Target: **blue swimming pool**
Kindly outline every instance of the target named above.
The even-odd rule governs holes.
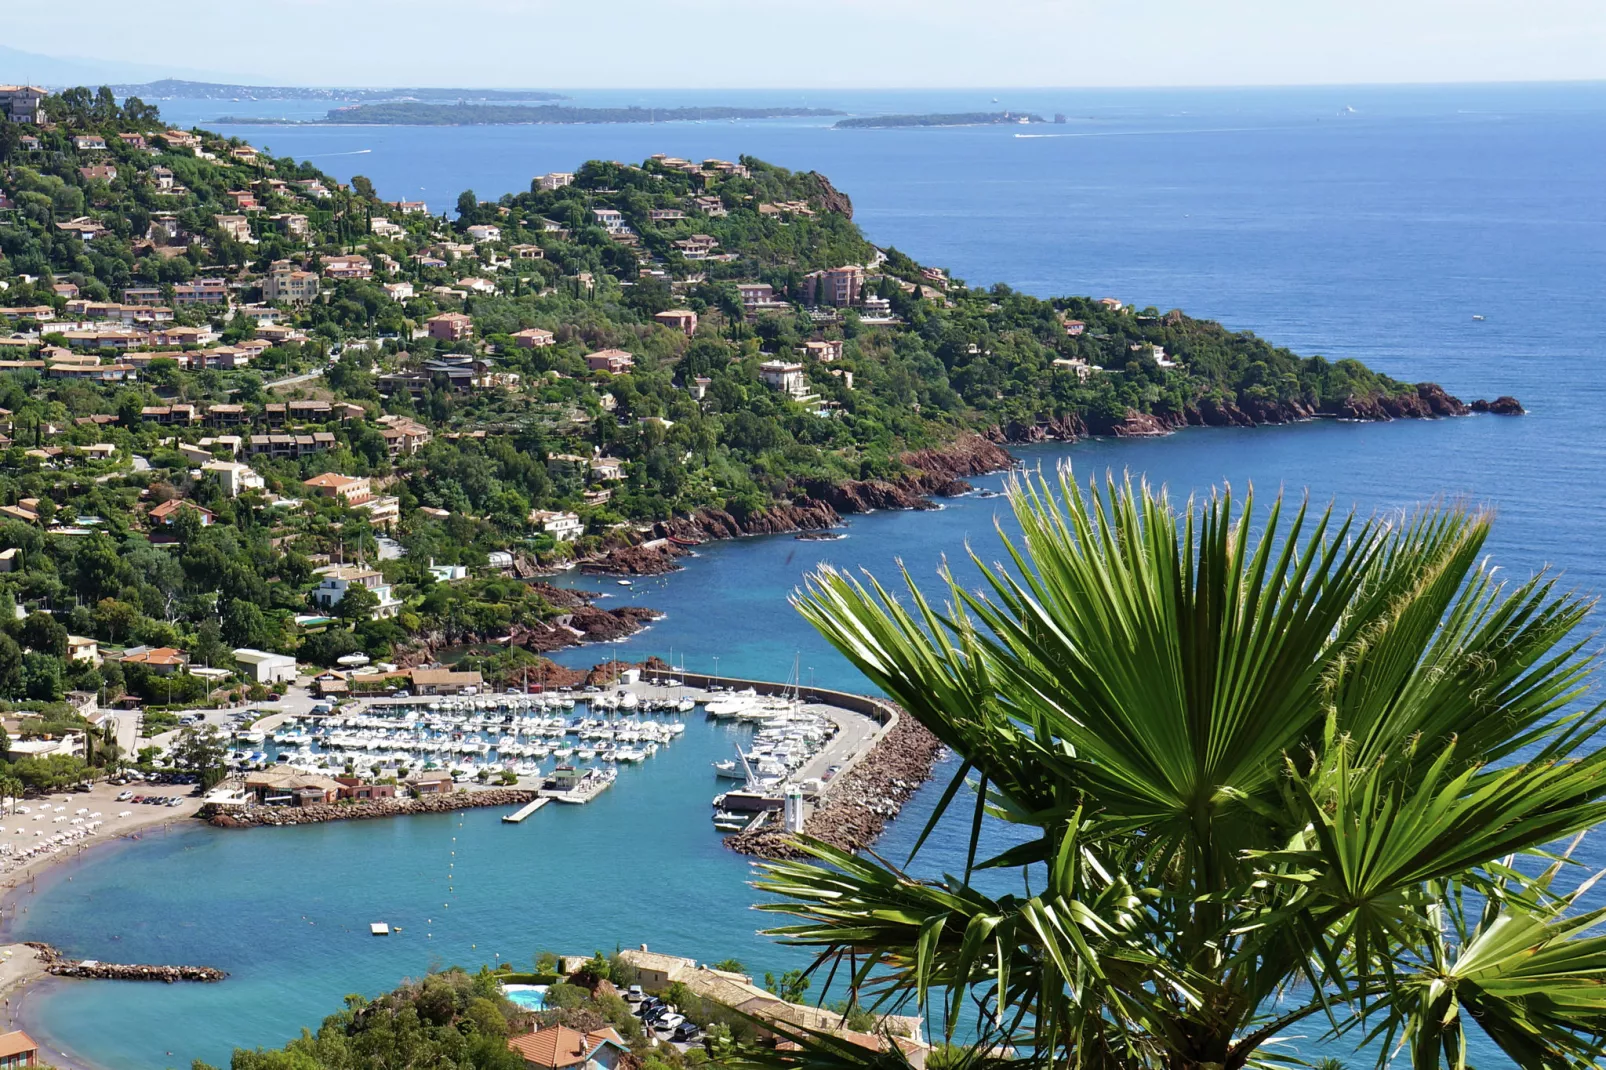
[[[545,985],[532,985],[514,984],[503,986],[503,992],[507,999],[521,1007],[532,1010],[544,1010]]]

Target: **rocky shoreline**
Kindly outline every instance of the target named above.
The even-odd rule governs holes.
[[[1236,403],[1204,398],[1177,413],[1141,413],[1129,409],[1122,419],[1086,420],[1074,415],[1031,424],[1009,423],[990,430],[989,438],[998,443],[1021,444],[1052,441],[1072,442],[1089,437],[1159,437],[1187,427],[1251,427],[1295,423],[1324,418],[1368,422],[1387,422],[1399,419],[1429,419],[1466,416],[1472,414],[1523,415],[1526,409],[1511,396],[1465,403],[1435,383],[1418,383],[1413,392],[1392,395],[1350,396],[1336,411],[1322,411],[1301,402],[1281,402],[1252,398]]]
[[[896,725],[876,743],[871,753],[841,776],[841,781],[833,784],[824,804],[811,814],[804,826],[804,834],[845,851],[856,852],[871,846],[930,775],[942,751],[936,737],[906,713],[900,712]],[[724,839],[727,846],[739,853],[773,859],[803,857],[789,833],[776,829],[762,829],[752,832],[739,832]]]
[[[214,827],[223,828],[284,827],[346,820],[359,820],[449,812],[470,808],[498,806],[520,807],[536,798],[538,792],[523,789],[495,788],[413,798],[375,799],[300,807],[256,806],[243,808],[208,805],[202,808],[198,816]]]
[[[408,649],[397,654],[395,661],[400,668],[422,667],[435,663],[440,651],[449,647],[505,640],[508,645],[543,654],[593,643],[617,641],[636,633],[662,617],[662,613],[649,607],[628,605],[608,610],[594,604],[595,596],[536,580],[527,584],[547,602],[562,611],[554,620],[531,625],[514,625],[502,635],[426,633],[418,637]]]
[[[69,959],[52,945],[28,941],[27,946],[34,949],[45,973],[53,976],[86,979],[161,982],[170,984],[178,982],[218,982],[227,977],[226,972],[212,967],[134,964],[118,964],[87,960],[81,962]]]
[[[968,434],[943,447],[905,453],[898,459],[911,470],[893,480],[809,481],[799,486],[800,496],[789,504],[780,504],[739,517],[723,509],[705,508],[687,516],[660,521],[633,542],[617,546],[582,567],[588,574],[642,576],[669,573],[680,568],[676,559],[700,543],[758,535],[823,531],[841,524],[843,516],[885,509],[935,509],[930,497],[951,497],[973,490],[966,477],[1007,469],[1013,462],[1007,449],[983,436]]]

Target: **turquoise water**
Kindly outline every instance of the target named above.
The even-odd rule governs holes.
[[[852,194],[868,234],[980,283],[1000,279],[1036,293],[1091,292],[1212,315],[1306,351],[1361,358],[1403,379],[1435,379],[1465,397],[1517,394],[1530,417],[1185,432],[1159,441],[1085,443],[1017,451],[1046,466],[1069,458],[1083,474],[1128,468],[1182,494],[1226,479],[1268,495],[1285,486],[1366,510],[1396,510],[1442,496],[1490,504],[1500,512],[1490,550],[1513,577],[1554,562],[1584,591],[1606,591],[1600,482],[1606,433],[1600,363],[1606,344],[1600,287],[1606,268],[1606,88],[1544,87],[1023,95],[1004,105],[1070,113],[1073,137],[1017,140],[1008,130],[842,132],[786,123],[639,128],[237,130],[342,174],[369,173],[388,197],[415,196],[407,176],[439,210],[466,185],[489,197],[587,157],[750,153],[826,173]],[[232,1044],[276,1044],[333,1010],[347,991],[377,992],[436,963],[476,963],[642,943],[707,959],[735,956],[758,970],[786,968],[799,960],[757,936],[746,861],[724,852],[708,828],[709,761],[729,753],[722,731],[693,718],[685,736],[588,807],[545,810],[522,826],[502,827],[497,813],[227,834],[200,829],[151,839],[45,879],[16,931],[89,957],[211,963],[232,972],[220,986],[63,986],[27,1007],[28,1025],[83,1058],[136,1070],[225,1058]],[[625,644],[567,652],[571,664],[656,653],[729,674],[784,676],[796,655],[818,684],[854,685],[854,678],[785,605],[785,595],[820,560],[889,574],[900,558],[924,581],[968,540],[991,557],[997,499],[959,498],[938,513],[889,513],[853,518],[846,541],[813,544],[780,537],[704,547],[683,572],[606,593],[666,610],[669,616]],[[935,799],[925,792],[890,830],[881,848],[901,859]],[[857,103],[933,111],[963,100],[860,94]],[[953,868],[963,844],[940,834],[928,848],[927,868]],[[375,919],[404,927],[386,941],[366,934]],[[1601,848],[1585,841],[1586,864],[1606,864]],[[209,102],[188,121],[218,114]]]

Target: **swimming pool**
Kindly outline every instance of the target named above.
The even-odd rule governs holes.
[[[503,993],[508,1000],[521,1007],[532,1010],[544,1010],[544,997],[548,986],[539,985],[511,984],[503,986]]]

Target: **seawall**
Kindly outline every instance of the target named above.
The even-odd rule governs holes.
[[[523,789],[493,788],[411,798],[378,799],[297,807],[266,806],[234,807],[207,804],[198,815],[216,828],[282,827],[346,820],[361,820],[435,813],[445,813],[463,809],[481,807],[523,806],[536,798],[538,792]]]

